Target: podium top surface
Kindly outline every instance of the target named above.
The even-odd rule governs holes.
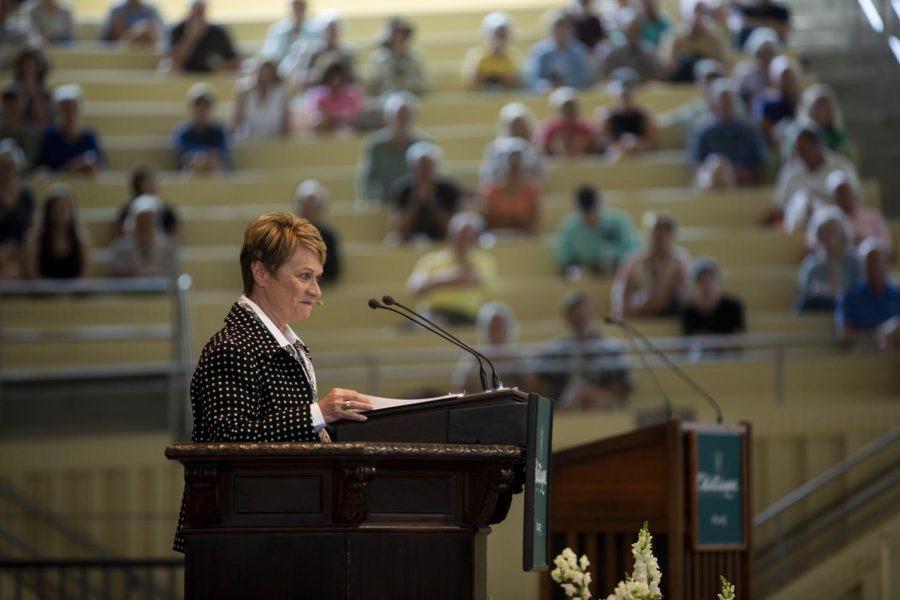
[[[164,455],[171,460],[210,459],[223,459],[227,458],[244,459],[257,457],[266,458],[327,458],[331,457],[384,458],[468,459],[479,460],[525,460],[524,449],[514,445],[451,444],[437,443],[373,442],[318,443],[301,442],[235,442],[231,443],[179,443],[168,445]]]

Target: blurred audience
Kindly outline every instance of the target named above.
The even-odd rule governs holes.
[[[787,5],[773,0],[746,0],[734,3],[734,8],[739,17],[738,37],[737,42],[738,47],[742,47],[750,35],[758,28],[764,27],[774,30],[778,35],[783,44],[787,43],[791,27],[791,12]]]
[[[74,83],[58,86],[54,93],[56,112],[56,122],[46,127],[41,139],[37,165],[56,172],[87,175],[97,175],[105,166],[105,158],[98,135],[91,129],[80,125],[80,115],[83,102],[81,88]]]
[[[639,0],[638,5],[640,9],[641,21],[641,39],[655,49],[663,38],[673,26],[672,20],[663,12],[659,10],[658,0]]]
[[[834,311],[838,295],[855,284],[860,276],[860,265],[852,241],[852,234],[848,223],[840,209],[830,206],[817,209],[809,223],[806,234],[808,246],[812,248],[801,264],[798,275],[799,296],[795,304],[795,311],[800,312],[823,311]]]
[[[790,146],[800,128],[809,123],[816,124],[823,138],[824,143],[828,150],[842,154],[853,159],[853,151],[843,123],[843,118],[840,104],[832,88],[824,84],[816,83],[807,88],[802,94],[797,111],[797,117],[793,124],[788,128],[783,138],[782,151],[782,158],[790,157],[793,150]]]
[[[308,3],[304,0],[289,0],[285,3],[289,9],[288,15],[269,26],[262,49],[262,54],[274,58],[277,67],[288,56],[295,44],[299,53],[304,48],[315,43],[318,39],[318,33],[307,18]]]
[[[842,211],[849,224],[852,235],[851,243],[856,246],[866,239],[872,238],[878,241],[881,246],[892,252],[896,246],[893,236],[884,218],[879,211],[865,207],[860,205],[858,193],[847,174],[839,170],[831,173],[826,180],[826,189],[830,192],[834,204]]]
[[[189,121],[178,126],[174,133],[173,142],[180,169],[195,175],[212,173],[231,170],[232,168],[228,138],[225,126],[214,119],[213,111],[215,96],[211,87],[203,82],[192,85],[187,94],[187,102],[190,113]]]
[[[619,43],[609,48],[602,58],[600,69],[602,77],[608,79],[618,70],[626,67],[631,69],[638,75],[638,80],[643,82],[660,78],[660,66],[653,47],[641,38],[641,17],[637,14],[631,14],[623,25],[622,35]]]
[[[658,146],[658,130],[653,113],[636,102],[635,93],[639,80],[639,74],[629,67],[623,67],[613,72],[608,87],[611,94],[617,102],[611,107],[598,110],[598,119],[599,147],[616,157],[635,155],[648,150],[655,150]]]
[[[748,38],[743,47],[744,53],[747,57],[734,67],[733,76],[740,97],[746,109],[752,109],[754,100],[770,87],[778,83],[770,78],[770,65],[780,51],[780,41],[777,34],[774,30],[763,27],[755,30]]]
[[[493,255],[477,246],[478,239],[484,229],[484,219],[477,213],[465,211],[453,216],[447,227],[445,247],[425,254],[416,264],[407,282],[408,291],[418,300],[418,309],[432,318],[450,325],[470,325],[475,323],[479,310],[492,293],[497,281],[497,265]]]
[[[694,69],[695,73],[694,77],[698,95],[671,112],[670,122],[672,126],[681,127],[686,131],[686,140],[690,140],[694,134],[700,127],[708,125],[714,121],[714,112],[715,100],[712,93],[712,85],[715,80],[725,77],[725,68],[720,62],[708,59],[697,61]],[[740,114],[738,107],[736,107],[736,113]]]
[[[508,388],[518,388],[522,390],[534,390],[536,386],[535,378],[528,367],[528,362],[518,345],[519,329],[517,317],[512,309],[504,303],[492,301],[485,304],[479,309],[475,325],[476,329],[477,349],[491,360],[504,386]],[[479,363],[469,353],[463,353],[452,379],[452,390],[456,392],[480,392],[482,388]],[[490,377],[490,372],[485,373]]]
[[[154,276],[175,277],[179,274],[178,253],[177,243],[161,229],[159,216],[162,209],[161,202],[156,196],[146,195],[137,198],[131,205],[124,226],[124,235],[111,243],[110,274],[114,277],[143,277]]]
[[[261,55],[257,60],[254,74],[238,84],[238,91],[234,100],[234,112],[231,131],[237,139],[268,139],[286,136],[289,131],[288,104],[288,92],[277,71],[277,58],[269,55]]]
[[[693,287],[692,293],[681,315],[681,326],[683,335],[689,336],[698,335],[731,335],[743,333],[745,329],[744,307],[740,299],[721,292],[721,269],[712,257],[703,257],[695,260],[691,268]]]
[[[352,131],[356,128],[359,117],[365,107],[365,96],[360,86],[353,82],[351,74],[346,71],[346,66],[341,62],[333,62],[324,69],[320,83],[307,91],[304,98],[305,109],[310,127],[317,133],[327,133]]]
[[[588,49],[579,41],[573,37],[573,27],[568,15],[560,9],[551,15],[548,36],[533,45],[529,50],[523,73],[525,84],[534,91],[545,92],[564,86],[577,88],[588,87],[591,82],[591,76]]]
[[[23,160],[20,170],[24,172],[29,171],[38,159],[42,131],[40,126],[25,119],[24,93],[22,84],[18,82],[11,82],[4,88],[2,96],[2,115],[0,115],[0,139],[13,139],[22,151]]]
[[[391,200],[390,192],[392,183],[408,172],[407,152],[411,146],[424,139],[415,129],[415,120],[418,104],[416,97],[403,91],[388,96],[383,105],[385,127],[371,135],[365,143],[360,163],[360,179],[358,195],[360,200],[387,203]]]
[[[392,206],[391,217],[392,233],[397,236],[397,241],[404,243],[421,239],[440,240],[444,238],[450,220],[461,206],[460,191],[456,184],[440,175],[440,162],[443,154],[440,148],[430,142],[422,141],[414,144],[407,150],[406,159],[409,172],[392,183],[390,195]]]
[[[295,43],[279,67],[279,72],[295,87],[302,90],[317,84],[321,81],[324,69],[329,65],[338,62],[343,63],[348,73],[355,79],[356,51],[342,42],[343,20],[339,13],[333,10],[329,10],[320,15],[317,20],[318,40]]]
[[[294,196],[294,203],[295,213],[299,216],[306,219],[318,229],[326,246],[326,260],[324,264],[321,279],[322,283],[333,283],[338,280],[341,270],[341,254],[338,236],[335,229],[323,220],[324,214],[326,213],[329,199],[329,192],[319,181],[311,179],[302,182],[298,187]]]
[[[859,178],[852,163],[842,155],[833,153],[825,148],[818,128],[810,122],[798,128],[793,144],[793,155],[781,167],[775,185],[775,199],[776,207],[784,211],[784,231],[791,232],[803,227],[818,203],[831,203],[831,196],[826,185],[827,179],[833,171],[842,171],[855,190],[859,190]]]
[[[597,138],[596,133],[589,120],[580,116],[580,106],[575,89],[568,87],[562,87],[553,91],[549,98],[549,102],[556,114],[549,117],[542,122],[536,136],[536,142],[541,151],[548,156],[571,158],[576,158],[597,150]]]
[[[8,69],[12,64],[15,57],[33,43],[39,42],[34,38],[27,20],[20,19],[16,13],[16,7],[8,0],[2,0],[0,4],[0,69]]]
[[[611,291],[612,314],[619,318],[675,315],[680,313],[684,305],[690,262],[689,252],[676,244],[677,224],[670,212],[645,213],[643,224],[648,233],[647,248],[633,254],[619,266]]]
[[[593,52],[601,42],[607,39],[607,32],[600,14],[594,9],[594,0],[571,0],[568,9],[568,16],[572,24],[574,37],[585,46],[589,52]]]
[[[532,142],[535,121],[533,113],[527,106],[518,102],[506,104],[499,113],[496,138],[487,144],[481,163],[479,171],[479,185],[482,190],[500,179],[504,168],[502,150],[506,148],[506,139],[514,138],[526,142],[528,148],[523,148],[522,167],[526,175],[536,180],[540,181],[542,168],[541,157]]]
[[[28,234],[25,249],[25,275],[31,279],[74,279],[87,277],[89,272],[91,239],[89,235],[80,225],[78,221],[75,200],[70,190],[63,185],[53,185],[44,194],[40,220]]]
[[[137,46],[154,46],[163,39],[165,26],[157,9],[154,5],[143,0],[120,0],[111,6],[101,27],[101,40],[112,42],[120,42]]]
[[[13,80],[21,85],[24,103],[24,117],[26,121],[42,126],[49,124],[54,116],[53,107],[53,96],[45,83],[50,68],[45,54],[39,49],[29,48],[16,55],[13,65]]]
[[[0,279],[17,279],[23,275],[23,248],[27,233],[31,227],[35,207],[33,195],[29,187],[19,181],[19,174],[25,163],[24,155],[13,139],[5,138],[0,141]]]
[[[578,279],[584,269],[594,276],[610,274],[640,245],[630,217],[621,210],[605,206],[602,196],[591,185],[581,185],[574,194],[575,210],[563,220],[556,237],[555,248],[555,260],[561,272],[569,279]]]
[[[237,70],[240,66],[239,55],[231,38],[224,26],[209,22],[207,18],[207,0],[188,0],[189,12],[185,19],[176,25],[169,34],[169,47],[167,68],[177,72],[211,73]]]
[[[859,247],[858,253],[863,269],[863,279],[839,297],[838,305],[835,312],[836,327],[839,338],[847,344],[873,337],[881,347],[890,347],[896,350],[900,344],[900,288],[889,279],[888,269],[889,251],[874,240],[865,240]]]
[[[711,118],[701,120],[691,133],[688,142],[688,155],[694,169],[696,185],[703,189],[717,189],[755,184],[761,180],[766,154],[766,143],[759,130],[736,114],[736,96],[731,80],[718,78],[711,86],[712,110]]]
[[[463,61],[463,78],[467,87],[474,90],[482,90],[486,89],[497,90],[520,88],[521,57],[517,49],[511,46],[510,42],[513,32],[512,18],[506,12],[494,11],[485,16],[482,22],[483,43],[468,50]]]
[[[483,211],[488,229],[493,230],[504,229],[529,234],[536,234],[539,226],[541,191],[540,183],[526,171],[524,160],[531,147],[526,141],[515,137],[508,137],[503,140],[498,150],[506,163],[501,162],[501,175],[499,179],[487,185],[483,192]]]
[[[32,32],[38,37],[42,44],[48,44],[52,45],[69,43],[75,40],[75,20],[71,9],[56,0],[30,0],[21,9],[24,16],[29,20]]]
[[[710,9],[707,0],[691,0],[683,3],[684,11],[684,21],[678,25],[661,40],[658,51],[664,75],[668,79],[677,82],[693,81],[695,62],[704,59],[714,59],[724,64],[728,64],[728,51],[727,46],[715,30],[710,18]]]
[[[160,199],[158,215],[160,229],[175,240],[178,234],[178,217],[175,209],[160,198],[160,188],[157,170],[152,165],[140,164],[133,167],[129,175],[129,200],[119,208],[114,225],[113,239],[121,237],[125,234],[125,223],[132,207],[137,198],[147,195],[156,197]]]
[[[564,300],[562,309],[564,322],[569,334],[565,337],[550,343],[538,353],[534,370],[538,372],[541,382],[541,391],[546,397],[556,398],[555,406],[564,409],[605,409],[622,405],[633,388],[628,361],[619,342],[604,336],[596,322],[595,304],[592,298],[583,292],[570,292]]]
[[[777,146],[783,136],[785,130],[795,118],[802,90],[801,88],[799,68],[787,56],[779,55],[772,60],[769,68],[770,72],[769,76],[772,86],[762,92],[755,100],[753,104],[753,114],[763,133],[770,143]]]
[[[371,55],[368,74],[368,90],[371,95],[378,96],[393,92],[403,91],[418,95],[425,93],[428,86],[425,63],[421,57],[411,46],[414,30],[412,24],[405,19],[396,17],[387,20],[380,43]]]

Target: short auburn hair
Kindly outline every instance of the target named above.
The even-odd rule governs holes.
[[[266,213],[252,220],[245,229],[243,245],[240,254],[240,261],[244,294],[250,294],[255,286],[251,266],[254,261],[260,261],[270,273],[274,272],[291,257],[298,248],[305,248],[315,253],[324,265],[326,258],[326,246],[318,229],[307,220],[287,212]]]

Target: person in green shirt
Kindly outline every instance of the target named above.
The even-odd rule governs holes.
[[[612,273],[623,260],[639,246],[639,240],[630,217],[618,209],[605,207],[601,196],[592,186],[582,185],[576,190],[574,198],[576,210],[565,218],[557,234],[555,253],[556,262],[561,272],[569,278],[576,278],[584,269],[596,276]]]

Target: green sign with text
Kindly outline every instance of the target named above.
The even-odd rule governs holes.
[[[524,539],[523,570],[528,571],[544,570],[549,566],[548,550],[549,518],[549,478],[552,438],[553,408],[550,400],[544,397],[532,394],[529,398],[528,417],[528,431],[526,467]]]
[[[737,431],[708,431],[698,430],[696,434],[696,466],[695,497],[696,501],[695,524],[695,546],[700,547],[734,547],[745,545],[744,467],[744,433]]]

